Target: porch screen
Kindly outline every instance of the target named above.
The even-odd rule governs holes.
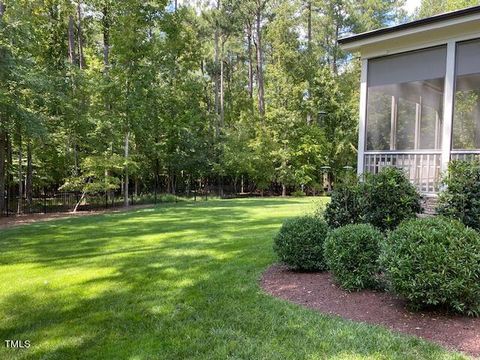
[[[454,109],[453,132],[453,149],[462,150],[480,149],[480,40],[475,40],[457,44],[456,79],[456,85]]]
[[[442,46],[423,50],[369,60],[367,83],[368,88],[367,101],[367,119],[366,150],[404,150],[427,149],[440,149],[441,143],[441,130],[444,81],[446,66],[446,46]]]

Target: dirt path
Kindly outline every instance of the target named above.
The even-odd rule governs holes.
[[[148,205],[136,205],[125,208],[122,207],[102,210],[88,211],[80,211],[76,213],[70,212],[53,213],[41,214],[29,214],[6,217],[0,217],[0,229],[3,229],[26,224],[33,223],[41,221],[47,221],[57,219],[73,217],[95,215],[107,213],[116,213],[135,210],[153,207],[153,203]]]
[[[451,349],[463,352],[472,356],[480,357],[480,318],[473,318],[429,312],[422,312],[414,313],[407,310],[404,302],[390,294],[381,292],[367,291],[347,293],[333,283],[331,275],[327,273],[301,273],[289,271],[285,266],[274,265],[264,273],[261,282],[262,287],[269,293],[277,297],[329,314],[337,315],[350,320],[385,326],[390,329],[417,336],[437,343]]]

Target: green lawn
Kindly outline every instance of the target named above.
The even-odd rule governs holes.
[[[9,339],[31,340],[32,346],[27,350],[12,350],[0,345],[0,358],[47,359],[362,359],[448,359],[461,357],[419,339],[398,335],[381,328],[354,323],[323,315],[271,297],[263,293],[257,283],[262,271],[275,260],[272,250],[272,238],[284,218],[311,211],[319,200],[303,199],[266,199],[220,200],[198,203],[188,202],[123,213],[84,217],[35,224],[1,231],[0,278],[0,340]]]

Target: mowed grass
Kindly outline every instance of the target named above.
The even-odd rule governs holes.
[[[326,359],[450,359],[462,357],[422,340],[392,333],[382,328],[355,323],[317,313],[272,297],[264,293],[258,284],[262,271],[275,261],[272,249],[272,238],[285,218],[311,211],[320,200],[304,199],[266,199],[218,200],[200,203],[179,203],[124,213],[100,215],[40,223],[1,231],[0,280],[0,359]],[[30,349],[18,350],[6,349],[3,344],[4,339],[31,340]]]

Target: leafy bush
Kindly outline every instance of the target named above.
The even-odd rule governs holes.
[[[294,197],[305,197],[306,195],[303,191],[299,190],[297,190],[291,193],[293,194],[290,194]]]
[[[449,308],[461,313],[472,315],[480,315],[480,235],[472,229],[466,227],[458,221],[440,217],[411,220],[401,224],[396,230],[390,233],[382,251],[381,262],[385,269],[387,281],[395,293],[408,299],[413,307],[420,308],[426,306],[440,306]]]
[[[476,161],[472,162],[462,161],[452,161],[449,165],[448,171],[442,180],[442,184],[445,190],[441,192],[438,201],[438,205],[437,212],[442,215],[459,220],[466,225],[479,230],[480,228],[480,162]]]
[[[380,244],[383,239],[383,234],[372,226],[367,224],[351,224],[339,228],[332,231],[327,238],[324,245],[324,255],[327,266],[340,286],[347,290],[357,290],[376,287],[379,270],[379,265],[378,260],[380,252]]]
[[[328,225],[321,219],[311,216],[304,216],[286,220],[274,240],[274,250],[281,261],[293,269],[306,271],[321,270],[325,270],[325,264],[323,254],[323,245],[329,231]]]
[[[364,221],[371,224],[383,231],[395,229],[402,221],[416,217],[416,214],[421,212],[421,197],[414,185],[407,178],[403,170],[391,167],[387,167],[375,175],[371,175],[367,174],[362,191],[363,201]]]
[[[329,226],[333,228],[337,228],[349,224],[361,223],[362,221],[363,211],[361,207],[361,195],[360,193],[361,187],[356,178],[355,180],[339,184],[332,193],[330,202],[326,207],[324,213],[324,217]]]
[[[334,228],[353,223],[369,223],[383,231],[394,229],[404,220],[414,218],[421,210],[420,195],[416,189],[406,177],[403,170],[391,167],[383,168],[378,174],[366,174],[363,182],[356,180],[337,187],[332,194],[332,198],[325,211],[325,218],[328,224]]]

